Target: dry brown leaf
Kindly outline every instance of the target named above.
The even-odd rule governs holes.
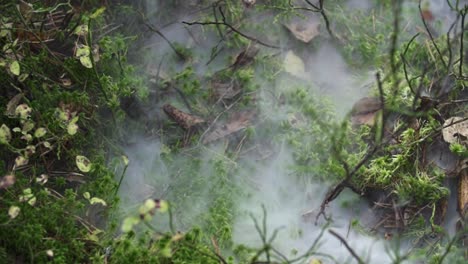
[[[285,27],[299,40],[305,43],[308,43],[320,34],[320,20],[313,19],[309,19],[305,21],[302,20],[293,22],[286,24],[285,23]]]
[[[230,135],[246,128],[251,124],[251,120],[254,118],[255,114],[253,111],[246,111],[233,114],[227,124],[221,125],[217,127],[205,136],[203,140],[203,145],[220,139]]]
[[[467,118],[457,117],[452,117],[444,121],[444,123],[442,133],[444,140],[448,143],[456,143],[461,141],[465,141],[468,137],[468,120],[465,119]]]
[[[244,50],[237,55],[234,64],[233,63],[232,67],[236,68],[248,65],[252,63],[255,57],[258,53],[259,52],[259,48],[255,45],[248,45]]]
[[[164,112],[173,120],[180,126],[187,130],[196,125],[204,122],[206,121],[202,119],[193,115],[186,113],[180,110],[169,104],[165,104],[163,107]]]
[[[20,93],[16,95],[7,103],[6,112],[5,110],[5,115],[10,116],[15,116],[15,112],[16,108],[18,105],[24,94]]]
[[[224,99],[232,99],[236,96],[241,92],[241,88],[238,84],[237,82],[231,80],[225,81],[218,80],[214,78],[211,82],[212,95],[213,95],[216,101]]]
[[[353,125],[361,125],[365,124],[366,125],[373,126],[375,122],[375,117],[377,112],[382,109],[382,105],[380,99],[375,97],[364,97],[355,103],[351,112],[351,118]]]

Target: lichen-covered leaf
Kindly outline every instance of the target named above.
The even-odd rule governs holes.
[[[305,78],[306,76],[305,67],[304,63],[301,58],[297,56],[294,52],[290,50],[286,54],[284,61],[284,70],[294,76],[301,78]]]
[[[79,170],[83,172],[89,172],[91,169],[91,165],[92,165],[88,158],[87,158],[84,156],[79,155],[77,156],[76,157],[76,164]]]
[[[140,205],[139,212],[142,216],[143,215],[147,214],[155,210],[157,204],[156,203],[153,199],[147,199],[143,205],[141,207]]]
[[[128,166],[129,164],[129,160],[127,156],[123,155],[122,154],[122,159],[125,166]]]
[[[86,36],[88,32],[88,25],[86,24],[82,24],[84,25],[80,25],[75,29],[74,33],[78,35],[79,36]]]
[[[4,124],[2,124],[2,126],[0,128],[0,144],[8,144],[10,141],[12,137],[11,132],[9,127]]]
[[[9,67],[12,74],[16,75],[16,76],[20,75],[20,63],[19,65],[18,61],[13,61],[10,65],[10,67]]]
[[[41,127],[39,128],[37,128],[34,134],[34,135],[36,138],[40,138],[44,136],[47,132],[47,130],[45,128]]]
[[[163,213],[167,212],[169,208],[169,203],[165,200],[158,200],[157,207],[160,212]]]
[[[92,63],[90,57],[91,50],[89,46],[84,45],[80,45],[76,50],[75,56],[79,59],[82,65],[87,68],[92,68]]]
[[[127,233],[131,231],[132,231],[133,227],[139,223],[140,222],[140,218],[133,216],[132,217],[128,217],[124,219],[123,223],[121,228],[122,232]]]
[[[27,104],[21,104],[17,106],[15,110],[15,114],[21,118],[22,119],[26,119],[30,117],[32,110]]]
[[[28,163],[28,159],[26,159],[26,158],[22,156],[18,156],[15,160],[15,165],[16,167],[20,167],[26,165]]]
[[[67,133],[70,135],[75,135],[77,132],[79,127],[78,126],[76,123],[69,123],[67,127]]]
[[[92,68],[93,66],[91,60],[89,56],[83,56],[79,58],[80,61],[83,66],[87,68]]]
[[[18,206],[10,206],[9,211],[8,209],[8,214],[10,218],[11,219],[15,219],[19,214],[21,210]]]
[[[46,141],[44,142],[43,143],[44,147],[45,147],[49,149],[53,148],[52,147],[51,143],[47,141]]]
[[[31,188],[28,188],[23,190],[23,194],[19,196],[19,201],[22,202],[26,202],[32,206],[34,206],[37,200],[33,193],[32,192]]]

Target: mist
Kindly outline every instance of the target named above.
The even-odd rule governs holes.
[[[291,258],[305,253],[317,237],[324,231],[317,252],[332,256],[340,263],[352,263],[356,262],[342,243],[326,230],[332,229],[346,239],[351,247],[369,263],[388,263],[392,261],[389,250],[393,246],[381,237],[373,237],[353,226],[352,221],[357,220],[362,223],[371,223],[374,219],[369,205],[354,193],[345,192],[327,208],[327,213],[333,220],[328,224],[322,218],[316,223],[316,215],[324,197],[331,186],[331,182],[298,179],[291,168],[294,164],[293,149],[283,140],[273,140],[278,132],[273,130],[272,141],[266,158],[260,160],[257,155],[248,153],[235,161],[226,156],[224,142],[217,142],[203,146],[196,146],[172,156],[170,162],[164,159],[167,148],[165,139],[144,137],[140,132],[131,136],[133,144],[124,148],[130,164],[120,190],[122,215],[130,215],[147,198],[167,199],[176,206],[175,224],[178,230],[186,231],[197,225],[203,226],[203,217],[213,204],[213,189],[217,188],[218,174],[216,161],[226,164],[229,180],[245,192],[234,199],[236,206],[233,227],[233,240],[235,244],[243,244],[260,249],[263,245],[254,221],[262,222],[264,217],[262,207],[266,208],[267,237],[278,229],[278,234],[272,245],[284,255]],[[332,102],[338,123],[345,118],[356,101],[368,95],[375,80],[375,69],[353,69],[348,66],[340,52],[326,39],[310,51],[298,53],[304,65],[305,75],[297,81],[308,84],[308,92]],[[208,71],[209,74],[228,66],[235,53],[231,50],[220,52],[216,59],[209,63],[212,48],[217,45],[217,37],[214,30],[197,26],[187,27],[181,21],[196,21],[198,17],[192,14],[186,15],[182,12],[173,15],[176,21],[160,30],[169,41],[179,43],[192,50],[194,55],[194,66],[201,80]],[[287,104],[271,109],[274,99],[271,94],[280,94],[294,88],[283,84],[289,81],[278,79],[275,88],[259,74],[254,79],[260,86],[256,98],[260,119],[278,125],[288,120],[288,114],[293,107]],[[144,64],[153,71],[161,64],[160,72],[171,73],[181,71],[186,65],[178,61],[167,41],[155,34],[146,41],[145,50],[152,54]],[[189,111],[178,97],[158,102],[145,110],[164,119],[161,108],[164,103],[173,103],[185,111]],[[443,29],[449,25],[450,10],[433,0],[434,15],[444,20]],[[359,1],[349,0],[346,5],[351,8],[366,11],[372,8],[372,1]],[[191,173],[204,175],[203,184],[196,180],[180,182],[177,177]],[[289,45],[290,41],[280,40],[282,45],[279,56],[285,56],[286,52],[297,47]],[[279,52],[263,46],[258,56],[270,56]],[[253,137],[248,143],[254,146],[266,140]],[[147,1],[152,10],[159,8],[158,1]],[[159,220],[155,224],[168,231],[167,223]],[[186,169],[182,167],[189,163],[194,166]],[[317,257],[328,264],[327,258]],[[196,166],[191,164],[195,158]],[[227,254],[233,253],[225,249]]]

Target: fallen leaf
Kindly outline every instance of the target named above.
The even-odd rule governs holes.
[[[355,103],[351,112],[351,120],[354,125],[366,125],[373,126],[375,122],[375,118],[378,111],[382,109],[382,105],[380,99],[375,97],[364,97]]]
[[[241,92],[241,88],[239,84],[236,82],[231,81],[233,80],[222,81],[215,78],[211,82],[211,86],[212,94],[216,101],[225,99],[228,100],[232,99],[237,96]]]
[[[3,177],[2,177],[0,181],[0,189],[5,189],[13,185],[16,181],[16,179],[14,175],[7,175]]]
[[[234,114],[226,124],[218,126],[204,137],[203,144],[206,144],[220,139],[237,132],[246,128],[251,124],[251,122],[255,115],[254,111],[247,111]]]
[[[192,127],[205,122],[206,121],[202,119],[193,115],[186,113],[180,110],[169,104],[165,104],[163,107],[164,112],[173,120],[180,126],[187,130],[191,128]]]
[[[294,52],[290,50],[286,53],[284,61],[284,67],[285,71],[293,75],[294,76],[301,78],[305,78],[306,76],[305,67],[304,63],[301,58],[297,56]]]
[[[236,68],[244,66],[251,64],[254,60],[255,56],[258,54],[259,50],[259,48],[255,45],[251,44],[253,45],[248,45],[244,50],[237,55],[234,64],[233,63],[232,67]]]
[[[21,99],[22,99],[23,95],[24,94],[20,93],[16,95],[7,103],[7,105],[5,113],[8,116],[15,116],[15,111],[17,106]]]
[[[305,20],[297,20],[293,22],[286,24],[285,23],[285,27],[294,35],[294,37],[301,41],[305,43],[308,43],[320,34],[320,20],[312,18],[311,19]]]
[[[468,121],[466,118],[458,117],[452,117],[444,121],[442,133],[445,142],[450,143],[456,143],[466,141],[468,137]]]

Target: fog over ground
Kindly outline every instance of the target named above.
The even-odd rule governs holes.
[[[279,229],[278,235],[272,244],[286,256],[293,257],[305,252],[321,232],[325,223],[322,219],[316,224],[314,214],[319,207],[331,183],[319,183],[310,181],[306,184],[292,175],[291,167],[294,163],[291,149],[285,142],[274,141],[272,149],[273,155],[266,159],[258,161],[253,157],[245,156],[236,161],[233,178],[248,195],[239,196],[237,203],[239,213],[233,226],[233,238],[235,243],[261,248],[262,244],[250,214],[262,222],[262,205],[267,209],[267,229],[270,237],[274,230]],[[313,83],[312,93],[328,98],[334,105],[338,118],[345,118],[355,102],[368,94],[374,82],[374,74],[377,69],[356,69],[350,68],[335,47],[326,41],[322,41],[322,45],[301,54],[306,73],[304,80]],[[125,147],[125,152],[131,162],[120,191],[123,214],[130,214],[147,198],[171,199],[171,192],[178,192],[177,171],[167,167],[161,156],[165,149],[165,144],[158,139],[150,139],[136,133],[131,139],[134,144]],[[350,192],[344,192],[327,210],[334,220],[326,229],[332,229],[346,239],[351,247],[369,263],[390,263],[391,259],[388,253],[389,243],[382,239],[368,236],[351,227],[351,221],[355,218],[367,223],[373,220],[365,201],[360,201],[358,196]],[[203,76],[207,71],[212,73],[226,66],[227,56],[234,55],[221,52],[213,62],[206,66],[212,47],[217,44],[217,36],[210,30],[206,33],[201,26],[189,27],[179,22],[197,20],[197,14],[186,15],[179,13],[173,16],[177,22],[162,28],[161,32],[171,41],[181,43],[192,49],[195,56],[200,62],[196,64],[196,72]],[[222,143],[200,147],[204,157],[196,173],[203,172],[212,184],[200,185],[194,182],[182,193],[189,199],[193,196],[193,204],[182,215],[176,216],[176,228],[183,231],[189,229],[193,225],[201,224],[199,217],[209,210],[211,199],[210,193],[216,186],[216,172],[213,160],[224,158]],[[153,56],[145,63],[149,65],[162,65],[161,71],[167,72],[181,70],[184,66],[176,63],[173,59],[173,52],[165,40],[155,34],[147,42],[146,48],[152,51]],[[260,87],[257,99],[260,115],[278,123],[287,121],[288,104],[284,105],[282,109],[272,109],[269,105],[271,98],[266,81],[264,87]],[[331,255],[341,263],[356,263],[342,243],[328,232],[324,232],[319,252]],[[446,29],[449,24],[451,11],[442,1],[430,1],[430,7],[436,17],[441,17],[442,28]],[[373,1],[349,0],[346,4],[347,8],[358,9],[368,13],[373,7]],[[160,1],[147,1],[148,17],[160,7]],[[278,52],[261,46],[260,56]],[[154,105],[152,109],[146,109],[152,114],[157,112],[161,113],[161,105]],[[341,205],[350,201],[356,201],[351,208],[346,208]],[[283,86],[275,88],[281,91],[286,91],[292,87]],[[281,49],[282,56],[294,46]],[[187,156],[181,153],[180,162],[183,163]],[[414,8],[417,3],[408,3],[408,8]],[[165,225],[158,221],[155,225]],[[279,24],[277,29],[282,30]]]

